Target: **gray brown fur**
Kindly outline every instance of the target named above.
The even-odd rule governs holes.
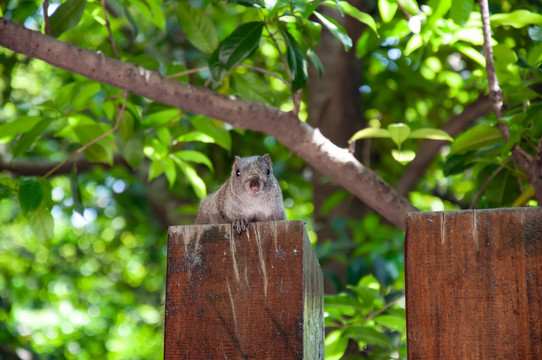
[[[236,231],[240,233],[247,229],[249,222],[285,220],[286,215],[283,203],[281,188],[273,173],[272,164],[269,154],[262,156],[256,156],[241,158],[236,156],[229,179],[217,190],[209,195],[201,202],[195,224],[214,224],[231,223]]]

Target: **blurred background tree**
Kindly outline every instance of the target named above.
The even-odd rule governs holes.
[[[200,199],[228,178],[233,156],[270,153],[283,191],[288,219],[304,219],[326,277],[326,358],[397,358],[405,356],[403,232],[372,211],[269,135],[233,128],[223,122],[188,113],[130,94],[124,102],[122,91],[0,47],[0,359],[161,359],[163,304],[167,225],[192,224]],[[197,86],[207,86],[213,91],[275,106],[285,111],[298,110],[300,119],[316,127],[335,144],[345,148],[356,131],[369,128],[356,143],[355,155],[422,211],[528,205],[536,207],[535,191],[525,171],[511,158],[511,148],[518,146],[535,159],[542,132],[539,98],[542,54],[542,18],[539,5],[516,1],[490,2],[496,69],[505,97],[504,122],[511,133],[508,140],[501,135],[488,97],[479,6],[467,0],[417,2],[413,0],[344,1],[161,1],[147,0],[46,2],[47,18],[41,1],[8,0],[0,5],[0,16],[29,28],[49,32],[63,41],[130,62]],[[425,128],[441,128],[457,139],[451,145],[446,141],[408,139],[409,133]],[[385,131],[398,130],[402,140],[372,137]],[[107,131],[112,132],[92,146],[87,145]],[[302,89],[300,100],[291,95]]]

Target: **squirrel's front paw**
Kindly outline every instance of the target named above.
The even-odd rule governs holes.
[[[247,229],[248,229],[248,221],[245,219],[234,219],[232,225],[233,225],[233,229],[237,231],[239,234]]]

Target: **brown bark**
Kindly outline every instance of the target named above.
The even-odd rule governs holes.
[[[417,209],[407,199],[399,195],[374,172],[366,168],[346,150],[333,144],[316,129],[300,121],[295,115],[264,104],[252,102],[215,93],[207,89],[195,87],[164,78],[157,72],[152,72],[138,66],[106,57],[102,54],[83,49],[28,29],[0,17],[0,45],[19,53],[45,61],[52,65],[97,81],[102,82],[167,105],[224,121],[239,128],[263,132],[274,137],[316,169],[328,176],[396,225],[403,228],[406,214]]]

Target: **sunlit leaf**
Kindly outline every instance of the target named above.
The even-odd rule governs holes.
[[[493,27],[507,25],[511,26],[515,28],[522,28],[528,25],[542,25],[542,15],[535,13],[529,11],[524,9],[519,9],[521,10],[516,10],[510,13],[503,13],[495,14],[490,16],[490,22]]]
[[[408,137],[410,139],[423,139],[438,140],[442,140],[453,141],[453,138],[443,130],[430,128],[424,128],[411,131]]]
[[[406,56],[410,55],[413,52],[419,48],[423,45],[423,39],[421,35],[419,34],[413,34],[407,43],[405,47],[404,54]]]
[[[410,150],[404,150],[392,149],[391,152],[394,159],[401,164],[404,165],[410,162],[415,158],[416,154],[414,151]]]
[[[348,35],[346,31],[343,26],[339,24],[336,20],[328,16],[319,13],[315,11],[314,14],[327,29],[342,43],[347,52],[353,45],[352,40]]]
[[[195,128],[212,139],[212,141],[226,150],[231,151],[231,137],[230,132],[223,128],[214,125],[211,119],[201,116],[197,116],[193,118],[192,117],[191,122]],[[198,141],[209,142],[205,141],[203,137],[199,137]]]
[[[478,63],[481,67],[485,68],[485,63],[486,63],[484,55],[482,54],[477,50],[470,46],[463,44],[459,42],[455,42],[454,45],[459,51],[473,60]]]
[[[57,37],[76,26],[82,18],[86,5],[87,0],[68,0],[60,5],[49,19],[50,23],[50,30],[52,36]]]
[[[335,330],[331,332],[327,335],[325,339],[326,359],[329,360],[338,360],[342,358],[345,352],[348,345],[348,338],[343,335],[343,329],[339,330]]]
[[[208,157],[202,153],[198,151],[188,150],[183,150],[172,153],[180,159],[205,165],[212,171],[214,171],[214,169],[212,163]]]
[[[168,109],[164,110],[150,114],[142,118],[141,123],[142,125],[155,127],[159,126],[164,125],[173,121],[180,119],[180,111],[177,109]]]
[[[427,24],[429,27],[433,27],[437,21],[443,18],[449,10],[452,4],[452,0],[430,0],[427,5],[432,8],[432,13],[427,20]]]
[[[345,1],[335,1],[327,0],[323,4],[337,9],[365,24],[371,28],[376,34],[377,32],[376,24],[371,15],[368,14],[361,11],[349,3]]]
[[[199,131],[194,131],[182,135],[177,138],[176,140],[180,142],[199,141],[199,142],[210,143],[214,143],[215,141],[212,137]]]
[[[378,2],[378,6],[380,15],[383,22],[386,23],[390,22],[393,18],[398,8],[398,3],[397,1],[389,0],[379,0]]]
[[[205,15],[202,11],[192,6],[188,2],[181,1],[177,2],[178,8],[177,15],[178,21],[180,26],[188,40],[191,44],[204,53],[210,54],[215,50],[218,45],[218,38],[216,29],[210,17]]]
[[[410,131],[410,127],[407,125],[403,123],[398,123],[396,124],[390,124],[388,127],[388,131],[391,138],[396,144],[400,147],[405,140],[409,137]]]
[[[458,136],[452,144],[449,155],[463,153],[472,150],[476,150],[482,147],[490,145],[503,140],[502,136],[498,128],[496,127],[485,125],[479,125],[470,129]]]
[[[348,192],[344,190],[338,190],[333,193],[329,196],[326,199],[320,208],[320,216],[325,216],[333,209],[337,206],[348,196]]]
[[[515,64],[518,60],[518,57],[515,51],[514,52],[511,48],[504,44],[498,44],[494,46],[493,47],[493,52],[494,56],[497,61],[506,62],[511,64]]]
[[[41,117],[37,116],[32,116],[24,115],[26,116],[21,116],[14,120],[6,123],[0,124],[0,143],[4,143],[10,141],[14,137],[22,133],[29,131],[37,125],[42,119]]]
[[[183,161],[178,158],[174,158],[174,160],[184,174],[188,180],[191,186],[198,197],[198,198],[203,199],[207,194],[206,186],[204,182],[191,165]]]
[[[421,12],[418,5],[416,0],[398,0],[398,3],[405,9],[412,14],[415,15],[419,14]]]
[[[524,190],[517,199],[513,202],[512,207],[517,207],[521,206],[526,203],[530,200],[536,198],[534,187],[530,186]]]
[[[390,138],[390,134],[388,130],[379,128],[374,128],[370,127],[357,131],[349,140],[349,142],[365,138]]]

